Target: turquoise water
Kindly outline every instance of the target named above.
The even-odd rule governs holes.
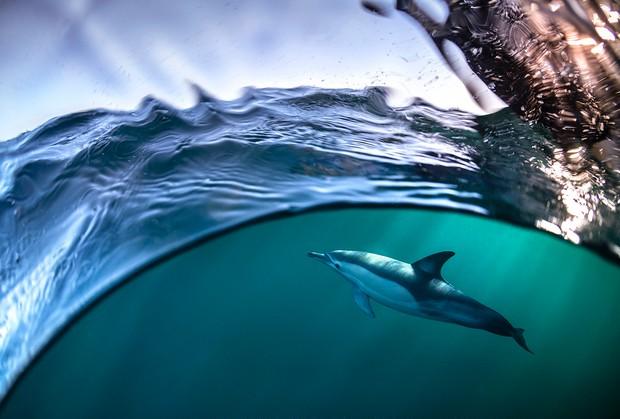
[[[0,402],[36,354],[73,318],[104,293],[161,260],[242,225],[319,208],[382,207],[441,209],[480,215],[546,231],[590,249],[618,264],[620,256],[619,178],[592,158],[577,165],[545,128],[524,123],[508,109],[481,117],[456,110],[443,110],[417,99],[407,107],[389,107],[385,89],[371,88],[360,90],[303,87],[288,89],[247,89],[241,97],[227,102],[197,89],[197,104],[181,110],[149,97],[134,111],[93,110],[61,116],[15,138],[0,142],[0,243],[0,295]],[[268,235],[258,242],[270,242]]]
[[[615,323],[620,316],[620,268],[592,252],[547,234],[473,216],[420,210],[360,210],[321,211],[247,227],[211,241],[162,264],[125,285],[99,303],[61,336],[31,367],[13,389],[0,412],[1,418],[46,418],[303,416],[496,417],[611,417],[620,414],[618,401],[620,330]],[[462,327],[407,316],[375,304],[376,319],[368,319],[353,302],[350,286],[333,271],[306,257],[307,250],[363,249],[411,262],[436,251],[453,250],[457,254],[444,267],[444,277],[464,292],[499,311],[517,327],[522,327],[534,355],[527,354],[510,339]]]

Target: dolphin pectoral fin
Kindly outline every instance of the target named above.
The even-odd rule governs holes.
[[[374,312],[370,304],[369,298],[360,288],[356,286],[353,291],[353,296],[356,303],[365,314],[372,318],[376,317],[375,316]]]
[[[441,269],[448,259],[449,259],[456,254],[451,251],[443,251],[430,255],[411,264],[417,278],[423,279],[425,278],[429,280],[434,279],[440,279],[446,282],[441,275]]]

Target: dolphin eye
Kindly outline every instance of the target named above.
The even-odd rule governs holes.
[[[335,263],[335,267],[338,269],[341,269],[341,267],[340,263]]]

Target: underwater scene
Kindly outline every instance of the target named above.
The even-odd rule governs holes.
[[[173,10],[164,2],[39,1],[0,4],[0,34],[15,36],[59,72],[25,71],[34,59],[9,42],[0,46],[17,64],[0,72],[16,84],[0,86],[0,272],[0,418],[341,417],[495,418],[618,417],[620,285],[620,139],[617,125],[620,93],[620,5],[613,1],[430,1],[186,2]],[[37,46],[56,34],[59,47],[46,55]],[[41,23],[43,30],[26,34],[20,22]],[[306,57],[289,61],[290,51]]]
[[[88,311],[51,346],[17,385],[0,417],[194,417],[198,416],[265,417],[302,416],[323,417],[608,417],[617,409],[617,389],[620,367],[616,361],[620,331],[614,324],[620,310],[615,301],[620,290],[619,267],[589,252],[544,234],[477,217],[424,210],[350,209],[321,211],[246,227],[208,242],[163,263],[129,282]],[[457,253],[444,267],[443,276],[464,292],[500,311],[517,326],[523,327],[534,356],[521,349],[512,339],[460,326],[416,318],[373,303],[376,318],[370,319],[355,305],[350,284],[306,255],[307,249],[333,249],[363,249],[410,262],[447,247]]]

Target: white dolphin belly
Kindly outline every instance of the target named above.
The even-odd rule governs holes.
[[[419,305],[409,290],[395,282],[387,280],[376,274],[359,266],[353,266],[348,268],[345,276],[366,295],[375,301],[390,308],[403,312],[414,314],[419,314]]]

